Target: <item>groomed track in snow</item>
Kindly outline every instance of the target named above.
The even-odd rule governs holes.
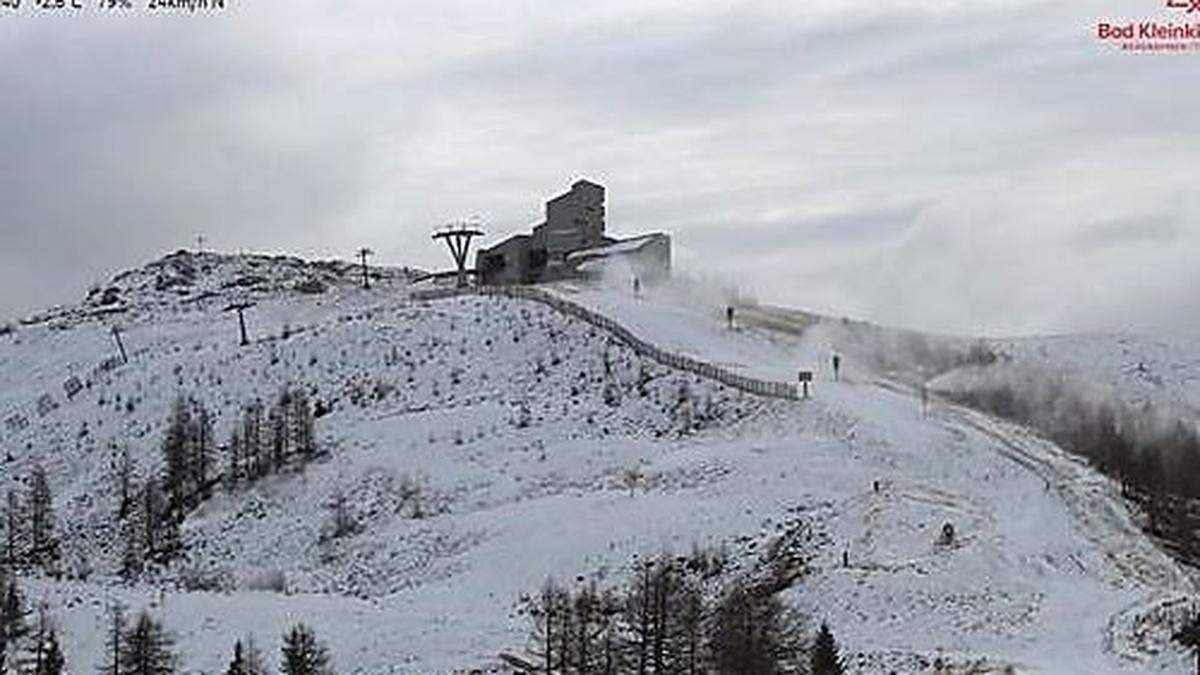
[[[1027,621],[1047,631],[1046,642],[1052,646],[1041,657],[1006,660],[1020,669],[1049,672],[1099,672],[1148,669],[1190,672],[1190,665],[1169,640],[1170,627],[1195,600],[1194,584],[1183,570],[1139,530],[1114,484],[1074,456],[1024,428],[937,399],[918,424],[939,426],[974,449],[966,475],[973,476],[958,499],[976,501],[999,476],[1016,470],[1043,490],[1037,498],[998,495],[993,514],[980,521],[999,525],[1011,520],[1031,529],[1019,533],[1023,539],[1050,527],[1058,511],[1070,536],[1086,539],[1078,551],[1047,550],[1019,561],[1030,566],[1016,578],[1064,575],[1101,581],[1110,591],[1132,594],[1132,599],[1096,609],[1099,599],[1088,592],[1062,595],[1064,616],[1055,616],[1042,591],[1034,592]],[[873,407],[895,395],[915,410],[921,409],[916,390],[887,380],[864,363],[846,362],[859,339],[850,323],[795,311],[739,307],[734,331],[724,325],[723,304],[710,296],[699,299],[691,286],[669,287],[639,299],[596,286],[564,282],[553,291],[593,309],[610,313],[648,340],[767,378],[782,378],[805,368],[824,375],[811,404],[825,405],[842,398],[846,385],[831,382],[831,356],[840,352],[843,360],[843,383],[855,383],[854,395],[868,397],[839,412],[870,424],[883,409]],[[1042,368],[1050,364],[1071,372],[1084,372],[1083,359],[1107,364],[1111,383],[1135,369],[1140,374],[1168,371],[1176,385],[1167,402],[1194,399],[1199,388],[1186,389],[1183,385],[1200,381],[1200,369],[1184,347],[1165,354],[1164,342],[1117,335],[1106,344],[1102,337],[999,342],[1005,347],[1019,346],[1018,354],[1039,354]],[[1012,549],[1003,538],[996,550],[996,561],[1013,562]],[[991,460],[982,454],[988,452],[1008,465],[997,475],[984,468]],[[878,441],[881,446],[903,447],[903,431]],[[889,468],[912,470],[896,456],[884,461]],[[1139,401],[1165,402],[1135,387]],[[1094,650],[1113,660],[1078,660]],[[1068,628],[1076,634],[1052,639],[1048,634]],[[1071,345],[1082,343],[1082,355],[1067,356]],[[1143,357],[1136,347],[1146,343],[1152,347]],[[954,474],[942,467],[942,479],[949,482]],[[848,439],[857,446],[862,440],[853,432]],[[875,534],[859,536],[859,540],[873,542]],[[865,635],[876,635],[879,627],[867,628]],[[1044,495],[1054,504],[1038,506]],[[870,566],[896,571],[897,565]],[[1057,579],[1054,586],[1070,586]],[[880,341],[877,334],[865,341]]]

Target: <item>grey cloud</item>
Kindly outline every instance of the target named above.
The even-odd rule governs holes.
[[[830,248],[857,248],[903,237],[913,223],[921,209],[921,205],[905,205],[895,207],[849,211],[816,216],[757,220],[727,220],[705,225],[693,222],[682,233],[688,244],[707,256],[737,255],[742,256],[762,256],[785,251],[789,254],[795,251],[797,259],[807,261],[815,250],[827,255]]]
[[[537,3],[359,6],[331,14],[323,3],[297,1],[285,27],[265,5],[217,22],[64,28],[46,22],[29,31],[0,25],[0,86],[19,95],[1,99],[0,178],[0,227],[8,244],[0,254],[0,315],[76,297],[91,279],[187,243],[201,230],[217,245],[337,254],[370,244],[382,262],[442,266],[445,256],[428,238],[430,228],[450,218],[480,213],[494,239],[536,221],[543,201],[575,177],[589,176],[610,187],[610,224],[619,232],[668,229],[695,269],[727,271],[771,301],[944,331],[1043,332],[1088,327],[1137,315],[1139,326],[1200,330],[1200,320],[1138,313],[1145,294],[1131,272],[1105,269],[1116,253],[1136,260],[1161,294],[1194,281],[1185,263],[1166,250],[1193,241],[1200,205],[1190,196],[1200,138],[1191,131],[1200,96],[1185,86],[1194,58],[1128,58],[1093,42],[1088,26],[1110,3],[863,4],[825,11],[728,3],[647,9],[644,3],[587,8],[588,16]],[[51,55],[35,80],[13,56],[36,48]],[[1156,214],[1141,228],[1093,214]],[[95,78],[97,53],[111,60],[107,78]],[[1132,245],[1134,236],[1175,246]]]
[[[36,292],[6,293],[0,299],[0,313],[26,312],[48,301],[63,302],[80,297],[88,285],[126,266],[193,243],[196,233],[204,233],[210,242],[262,247],[302,243],[358,198],[362,141],[351,126],[323,119],[306,105],[315,94],[304,91],[281,66],[219,32],[179,32],[133,25],[119,29],[61,28],[41,25],[0,46],[0,86],[22,94],[0,100],[0,157],[0,225],[6,245],[0,253],[0,285],[18,289],[30,278],[41,278]],[[40,52],[50,54],[38,67],[41,77],[29,77],[30,62],[15,55]]]
[[[1085,251],[1102,248],[1143,244],[1158,245],[1168,245],[1177,241],[1182,233],[1182,227],[1177,217],[1169,214],[1152,214],[1154,215],[1117,218],[1097,222],[1084,226],[1072,234],[1067,240],[1067,244]]]

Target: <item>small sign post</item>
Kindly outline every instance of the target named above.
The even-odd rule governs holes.
[[[801,370],[798,374],[798,379],[802,387],[802,394],[804,399],[809,399],[809,383],[813,381],[813,371]]]

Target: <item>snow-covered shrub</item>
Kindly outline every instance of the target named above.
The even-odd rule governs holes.
[[[362,527],[354,510],[343,492],[339,489],[333,495],[326,505],[329,511],[329,521],[322,530],[321,541],[327,541],[333,539],[338,539],[351,536],[360,532]]]
[[[319,294],[324,293],[327,289],[327,285],[318,278],[312,277],[295,284],[294,290],[300,293],[307,294]]]
[[[245,590],[265,592],[271,592],[283,594],[287,593],[287,581],[285,573],[282,570],[275,568],[258,572],[244,581],[243,586]]]
[[[232,575],[228,569],[222,568],[204,568],[197,566],[191,566],[180,570],[178,580],[183,589],[190,592],[215,592],[233,590]]]

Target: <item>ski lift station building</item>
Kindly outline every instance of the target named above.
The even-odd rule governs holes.
[[[477,251],[475,269],[480,283],[485,285],[528,284],[559,279],[601,276],[615,266],[648,283],[669,275],[671,263],[671,239],[666,233],[653,233],[620,239],[607,236],[605,230],[605,187],[587,180],[577,180],[570,190],[549,200],[545,206],[545,220],[533,227],[531,233],[514,235],[490,247]]]

